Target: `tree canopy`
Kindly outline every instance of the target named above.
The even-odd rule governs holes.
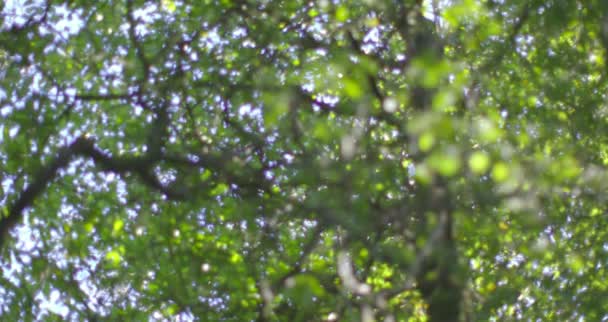
[[[0,317],[12,321],[433,321],[599,321],[607,318],[608,258],[606,207],[608,132],[608,2],[599,0],[509,1],[436,0],[320,1],[280,0],[165,0],[35,1],[5,1],[0,16]]]

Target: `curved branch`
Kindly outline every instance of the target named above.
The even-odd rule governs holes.
[[[163,185],[152,172],[152,167],[157,161],[146,156],[138,157],[112,157],[95,147],[93,139],[80,137],[71,144],[61,149],[58,154],[49,164],[44,167],[34,176],[32,181],[19,195],[12,205],[5,211],[4,215],[0,220],[0,249],[8,238],[10,232],[21,220],[23,211],[32,205],[36,199],[57,176],[58,171],[68,166],[75,158],[80,157],[90,158],[101,170],[122,174],[131,173],[135,174],[148,186],[162,193],[169,199],[182,200],[186,199],[188,194],[184,189],[177,189]]]

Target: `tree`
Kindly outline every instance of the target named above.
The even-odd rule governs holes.
[[[6,2],[0,32],[0,164],[2,185],[0,314],[5,320],[370,321],[600,320],[606,317],[606,253],[605,196],[608,160],[606,86],[608,48],[607,5],[602,1],[257,1],[159,1],[86,1]]]

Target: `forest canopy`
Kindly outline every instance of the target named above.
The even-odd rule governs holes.
[[[147,1],[143,0],[67,1],[10,0],[0,4],[0,317],[7,321],[427,321],[599,321],[608,318],[606,190],[608,186],[608,68],[608,2],[599,0],[521,1],[423,0],[333,1],[265,0]]]

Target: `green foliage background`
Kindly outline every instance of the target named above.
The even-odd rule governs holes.
[[[0,315],[3,321],[161,320],[240,321],[414,321],[603,320],[608,309],[606,200],[608,152],[607,117],[608,2],[598,0],[524,1],[297,1],[206,0],[202,1],[7,1],[0,17],[0,124],[1,236]]]

